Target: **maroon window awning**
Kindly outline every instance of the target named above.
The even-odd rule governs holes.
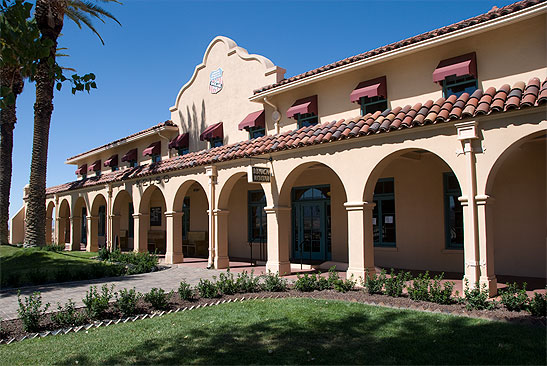
[[[433,73],[433,82],[440,83],[448,76],[459,76],[472,75],[477,79],[477,73],[476,56],[475,52],[474,52],[444,60],[441,61]]]
[[[203,132],[200,136],[200,140],[202,141],[207,140],[211,140],[217,138],[223,138],[223,122],[218,122],[218,123],[208,126]]]
[[[308,97],[297,100],[287,111],[287,118],[293,118],[297,114],[301,114],[312,113],[318,116],[317,94],[312,96]]]
[[[168,146],[169,149],[175,149],[188,148],[189,144],[189,133],[182,133],[184,134],[180,134],[172,140],[170,142]]]
[[[87,164],[84,164],[82,165],[75,171],[76,175],[85,175],[87,172]]]
[[[137,159],[137,148],[130,150],[122,157],[121,161],[123,162],[127,162],[136,161]]]
[[[254,112],[249,114],[243,121],[239,123],[238,128],[240,130],[252,128],[254,127],[265,128],[265,114],[264,110],[259,110],[261,111]]]
[[[160,141],[156,141],[148,146],[145,150],[144,148],[142,155],[144,156],[148,156],[159,155],[161,150],[161,143]]]
[[[118,155],[116,154],[112,156],[104,162],[104,166],[107,167],[113,167],[118,166]]]
[[[386,76],[382,76],[377,78],[361,82],[357,86],[350,95],[350,101],[356,103],[360,103],[360,98],[365,97],[371,98],[376,97],[382,97],[383,99],[387,99],[387,87]]]
[[[100,170],[101,168],[101,160],[98,160],[89,166],[88,170],[89,172],[96,171]]]

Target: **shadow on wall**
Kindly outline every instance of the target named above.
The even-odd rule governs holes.
[[[179,115],[181,123],[182,133],[189,132],[190,136],[190,141],[194,141],[197,145],[197,150],[199,150],[207,148],[207,143],[200,141],[200,134],[205,130],[206,126],[206,109],[204,100],[202,100],[201,107],[201,113],[198,119],[198,112],[195,103],[192,103],[191,111],[188,105],[186,108],[187,116],[185,119],[181,110],[179,110]]]

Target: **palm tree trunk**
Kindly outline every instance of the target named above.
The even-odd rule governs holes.
[[[49,56],[40,60],[38,64],[36,78],[36,100],[34,106],[34,124],[33,145],[26,215],[25,244],[45,246],[46,207],[45,203],[46,195],[46,173],[50,123],[53,110],[53,103],[55,79],[52,66],[55,62],[55,55],[58,37],[63,25],[63,2],[56,0],[36,0],[35,17],[43,39],[50,39],[52,43]]]
[[[22,92],[23,84],[23,80],[19,69],[10,67],[0,70],[0,86],[7,86],[11,88],[15,98],[14,103],[4,108],[0,112],[0,244],[9,244],[8,232],[9,210],[12,169],[13,136],[16,120],[16,98]]]

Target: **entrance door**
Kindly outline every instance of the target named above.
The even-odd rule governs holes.
[[[301,187],[293,189],[293,234],[292,259],[315,260],[330,260],[330,186],[314,186],[312,187]]]

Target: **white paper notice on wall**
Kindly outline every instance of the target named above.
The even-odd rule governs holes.
[[[373,225],[377,225],[377,219],[376,218],[372,218],[372,221]]]
[[[392,224],[394,221],[394,217],[392,216],[385,216],[385,223],[388,224]]]

